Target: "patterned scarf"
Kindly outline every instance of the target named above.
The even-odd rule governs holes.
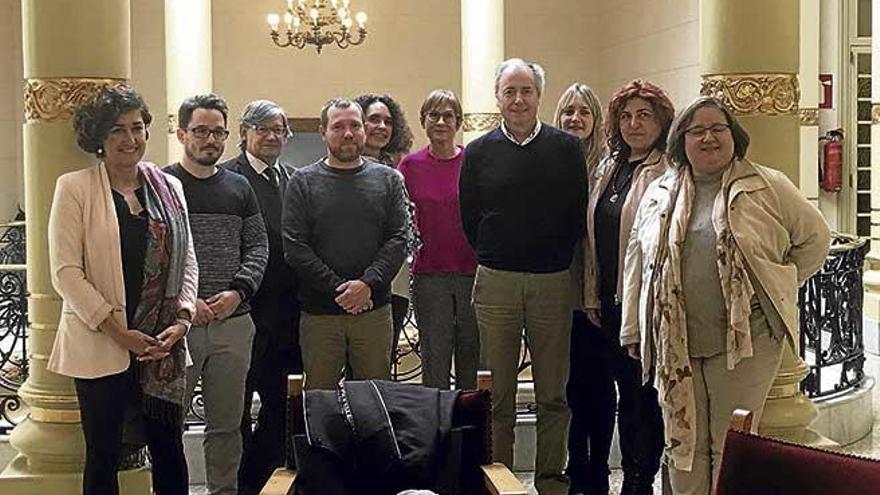
[[[681,272],[682,253],[695,193],[692,175],[688,169],[677,174],[671,193],[670,212],[661,223],[661,232],[655,264],[658,268],[654,281],[652,325],[652,339],[656,349],[655,361],[657,381],[666,428],[666,441],[671,459],[677,469],[691,471],[696,440],[696,422],[693,377],[688,350],[686,314]],[[717,238],[717,265],[727,313],[726,352],[728,370],[732,369],[743,357],[750,357],[753,353],[749,320],[754,289],[748,276],[745,259],[729,227],[727,211],[732,167],[728,167],[722,178],[722,189],[714,201],[712,219]]]
[[[162,172],[152,164],[140,163],[139,168],[145,187],[145,208],[148,218],[148,237],[144,263],[141,299],[133,318],[132,324],[134,328],[148,335],[155,337],[175,322],[178,308],[177,301],[183,282],[183,275],[189,235],[183,206]],[[139,374],[144,397],[144,406],[146,414],[172,424],[178,424],[185,411],[184,407],[186,351],[183,339],[175,343],[167,357],[157,361],[140,362]]]

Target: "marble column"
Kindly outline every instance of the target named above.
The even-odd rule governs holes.
[[[183,100],[190,96],[211,92],[213,87],[212,70],[212,29],[211,0],[165,0],[165,41],[167,132],[167,163],[179,161],[183,153],[183,149],[176,136],[178,109]]]
[[[865,290],[864,294],[863,309],[864,329],[865,335],[872,331],[874,341],[880,333],[880,6],[875,5],[872,11],[872,32],[871,83],[871,206],[870,251],[866,257],[868,269],[865,273],[863,281]]]
[[[128,0],[22,0],[22,20],[25,120],[23,138],[27,241],[28,329],[29,376],[18,392],[28,408],[28,417],[12,431],[10,444],[19,452],[0,476],[0,493],[31,495],[54,493],[79,493],[84,456],[84,443],[79,422],[78,404],[71,379],[47,372],[46,365],[53,344],[61,310],[61,300],[49,281],[47,222],[56,179],[61,174],[94,164],[94,158],[78,150],[71,124],[73,109],[102,87],[126,82],[130,76],[130,5]],[[121,486],[126,494],[150,494],[149,474],[144,468],[120,472]]]
[[[462,103],[464,115],[463,134],[465,144],[494,128],[500,124],[500,115],[497,108],[494,87],[495,70],[504,58],[504,0],[461,0],[461,23]]]
[[[818,109],[820,90],[819,76],[820,0],[800,0],[800,65],[799,69],[800,91],[799,114],[800,130],[800,189],[811,202],[818,207],[818,161],[819,153],[818,140],[819,134]]]
[[[771,3],[760,0],[701,0],[701,93],[718,97],[735,113],[752,138],[748,154],[753,161],[782,170],[795,184],[811,185],[802,180],[800,152],[801,132],[798,111],[800,93],[798,77],[800,70],[800,0],[777,0]],[[799,384],[808,373],[807,365],[786,345],[783,353],[782,364],[769,394],[759,429],[763,433],[801,443],[818,444],[828,441],[808,428],[817,416],[817,407],[800,391]],[[750,43],[734,43],[730,41],[748,36]]]

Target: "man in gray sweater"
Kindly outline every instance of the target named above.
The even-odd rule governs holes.
[[[406,206],[402,180],[395,170],[362,157],[365,140],[362,109],[354,101],[334,98],[322,108],[320,132],[327,149],[327,157],[296,171],[289,180],[282,215],[282,231],[285,259],[295,271],[298,279],[301,307],[300,338],[307,389],[329,389],[335,387],[346,366],[354,379],[389,379],[392,327],[390,305],[390,284],[405,258],[406,232]]]

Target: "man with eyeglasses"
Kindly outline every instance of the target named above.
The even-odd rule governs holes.
[[[245,391],[241,429],[243,440],[243,454],[238,476],[240,495],[257,494],[276,468],[284,463],[285,415],[285,379],[288,374],[303,372],[299,342],[299,304],[297,300],[294,274],[284,258],[280,227],[283,198],[293,167],[280,161],[282,150],[291,134],[285,110],[277,103],[267,100],[256,100],[247,104],[241,113],[239,129],[241,154],[219,166],[245,176],[255,192],[267,231],[269,244],[269,262],[261,286],[251,300],[252,309],[251,313],[256,329]],[[254,390],[260,395],[260,406],[256,426],[252,428],[251,408]]]
[[[166,167],[165,171],[181,180],[186,199],[194,246],[199,266],[199,288],[193,325],[186,337],[193,364],[186,370],[187,401],[191,401],[196,383],[201,378],[206,426],[203,443],[207,486],[210,494],[233,495],[237,493],[237,474],[242,451],[240,426],[244,400],[245,382],[250,362],[255,327],[250,315],[250,300],[260,286],[269,256],[266,230],[255,193],[245,177],[215,165],[223,152],[227,135],[227,103],[215,94],[191,96],[179,108],[177,136],[185,150],[180,162]]]

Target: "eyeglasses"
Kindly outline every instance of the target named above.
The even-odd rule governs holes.
[[[726,124],[722,124],[718,123],[708,127],[700,126],[691,127],[685,130],[685,134],[689,137],[694,138],[702,138],[708,131],[714,137],[718,136],[729,130],[730,126]]]
[[[206,139],[210,136],[212,136],[218,141],[225,141],[231,132],[225,129],[211,129],[206,126],[199,126],[192,128],[188,129],[194,136],[200,139]]]
[[[453,112],[449,111],[445,112],[441,112],[431,111],[426,114],[427,119],[433,122],[439,122],[441,118],[446,122],[453,122],[457,120],[457,115]]]
[[[258,124],[251,126],[251,127],[259,136],[264,137],[268,136],[270,133],[274,134],[279,137],[287,137],[289,132],[288,127],[269,127]]]

